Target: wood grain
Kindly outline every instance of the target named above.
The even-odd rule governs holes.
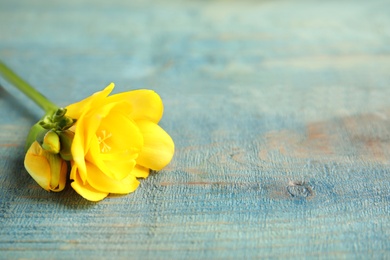
[[[56,2],[22,0],[18,1],[0,1],[0,58],[60,106],[81,99],[115,81],[117,92],[140,88],[154,89],[163,97],[165,112],[161,125],[172,135],[176,145],[176,156],[167,168],[142,181],[139,189],[127,196],[111,196],[98,204],[85,201],[68,186],[62,193],[47,193],[35,183],[23,167],[24,143],[29,127],[41,117],[41,111],[0,78],[0,259],[233,259],[283,258],[360,259],[390,259],[390,151],[390,48],[390,6],[388,0],[328,2],[292,1],[99,1],[70,1]]]

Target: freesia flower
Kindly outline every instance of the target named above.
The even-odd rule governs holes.
[[[26,170],[41,187],[48,191],[60,191],[64,189],[67,177],[67,161],[71,167],[70,173],[71,185],[75,191],[89,201],[98,201],[103,199],[111,193],[120,194],[125,194],[135,191],[139,185],[138,179],[148,177],[150,170],[162,170],[171,160],[174,153],[174,144],[170,136],[158,125],[163,113],[163,105],[160,97],[153,90],[135,90],[109,96],[114,87],[113,82],[103,90],[65,108],[59,108],[43,96],[6,66],[0,62],[0,74],[6,79],[30,98],[46,112],[45,116],[32,127],[26,140],[26,154],[24,162]]]
[[[77,120],[75,124],[70,130],[75,133],[71,149],[73,159],[71,162],[72,166],[70,178],[72,187],[83,197],[92,201],[97,201],[106,197],[109,193],[126,194],[134,191],[139,185],[137,178],[146,178],[149,174],[149,170],[160,170],[170,162],[174,153],[174,144],[170,136],[157,124],[163,115],[163,105],[161,99],[153,90],[135,90],[109,96],[115,85],[111,84],[102,91],[98,92],[86,99],[68,106],[66,115]]]

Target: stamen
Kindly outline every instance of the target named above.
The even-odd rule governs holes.
[[[102,144],[101,148],[101,152],[103,153],[108,152],[112,149],[111,148],[108,144],[105,143],[105,139],[106,140],[112,136],[112,133],[109,133],[107,134],[106,130],[104,130],[100,131],[102,132],[102,136],[98,136],[98,141],[100,146]]]

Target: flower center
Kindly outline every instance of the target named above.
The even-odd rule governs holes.
[[[101,132],[101,136],[98,136],[98,140],[101,150],[102,153],[108,152],[112,149],[111,148],[105,141],[111,137],[112,135],[112,133],[107,133],[106,130],[102,130]]]

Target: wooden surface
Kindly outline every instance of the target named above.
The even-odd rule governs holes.
[[[86,202],[69,187],[62,193],[47,193],[36,184],[23,168],[23,147],[28,128],[43,115],[39,109],[0,78],[0,259],[31,258],[42,259],[188,259],[319,258],[390,259],[390,164],[390,1],[86,1],[22,1],[0,0],[0,57],[33,85],[58,104],[63,106],[83,98],[113,82],[117,85],[116,92],[139,88],[155,89],[161,96],[166,107],[161,124],[172,136],[176,144],[176,154],[171,164],[164,170],[143,181],[136,192],[127,196],[111,197],[99,203]]]

